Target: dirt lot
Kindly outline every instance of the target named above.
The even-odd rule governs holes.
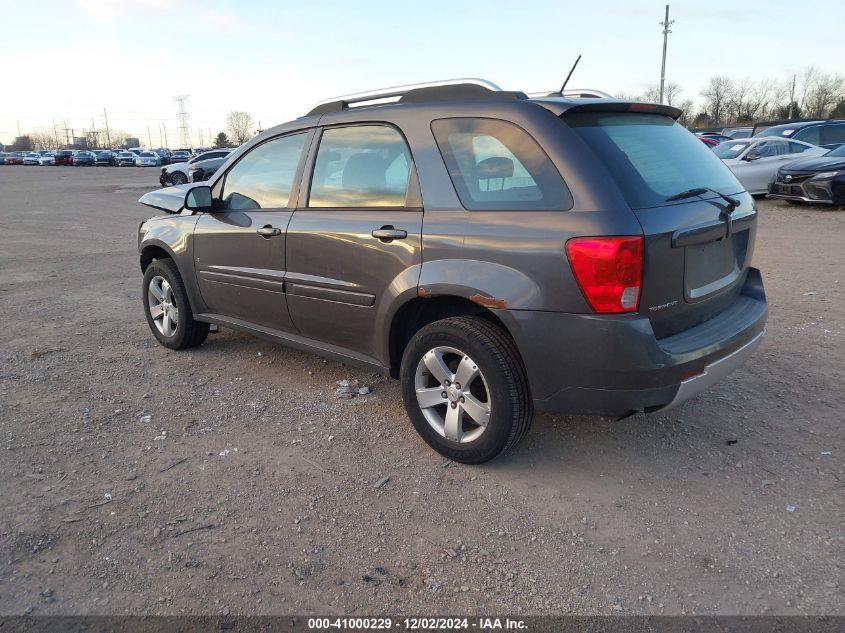
[[[156,169],[0,167],[0,454],[0,614],[164,614],[395,613],[414,614],[642,613],[845,614],[845,295],[845,213],[762,201],[756,260],[764,275],[771,308],[767,340],[750,365],[679,410],[617,422],[587,417],[541,416],[516,453],[480,468],[445,462],[420,441],[403,413],[397,382],[228,331],[213,334],[200,349],[178,353],[155,344],[142,315],[135,235],[137,221],[151,214],[135,201],[156,184]],[[356,379],[374,392],[347,401],[335,397],[336,381]]]

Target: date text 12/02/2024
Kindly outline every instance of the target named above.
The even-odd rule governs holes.
[[[408,630],[465,630],[472,629],[480,631],[511,630],[525,630],[527,626],[524,620],[507,618],[483,617],[473,619],[467,618],[432,618],[420,617],[397,619],[382,617],[369,618],[365,617],[340,617],[336,618],[308,618],[308,630],[387,630],[397,628]]]

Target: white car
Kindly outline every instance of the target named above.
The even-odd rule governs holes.
[[[38,159],[38,165],[44,166],[51,165],[55,165],[55,152],[47,152],[40,155]]]
[[[36,152],[28,152],[23,157],[23,165],[38,165],[38,162],[41,155]]]
[[[140,167],[161,166],[161,158],[154,152],[142,152],[135,158],[135,166]]]
[[[165,186],[184,184],[191,182],[190,169],[198,162],[206,160],[221,158],[225,158],[235,149],[225,148],[221,148],[202,153],[193,157],[188,162],[181,162],[173,163],[161,169],[160,180],[160,185]]]
[[[733,141],[725,141],[714,147],[713,151],[735,175],[749,194],[756,195],[767,194],[768,184],[772,182],[780,167],[786,163],[799,158],[824,155],[829,150],[808,143],[777,137],[767,137],[763,136]]]

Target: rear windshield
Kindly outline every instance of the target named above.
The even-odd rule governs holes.
[[[563,118],[598,156],[613,177],[632,210],[666,205],[668,197],[693,188],[707,187],[726,194],[743,192],[743,187],[717,156],[694,135],[669,117],[655,114],[573,113]]]

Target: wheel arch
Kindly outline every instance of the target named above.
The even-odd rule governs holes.
[[[467,298],[455,295],[440,295],[432,297],[419,296],[409,300],[399,307],[392,316],[388,337],[389,365],[389,373],[391,377],[398,378],[403,354],[410,340],[417,331],[429,324],[442,319],[459,316],[475,316],[485,319],[502,329],[508,336],[513,337],[503,318],[502,311],[496,311]]]
[[[143,245],[140,254],[140,265],[142,272],[146,272],[147,267],[155,260],[162,259],[170,259],[175,261],[175,257],[173,253],[165,244],[158,242],[152,242]]]

